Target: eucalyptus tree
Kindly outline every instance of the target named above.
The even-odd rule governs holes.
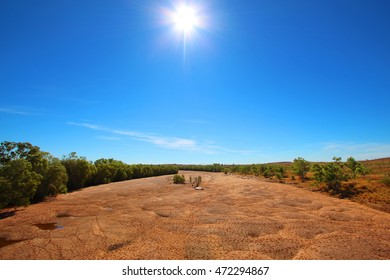
[[[39,201],[49,195],[54,195],[66,192],[67,175],[65,169],[61,164],[58,159],[46,152],[40,150],[40,148],[27,142],[13,142],[5,141],[0,144],[0,207],[26,205],[33,201]]]
[[[84,157],[79,157],[74,151],[67,156],[64,156],[60,162],[65,166],[68,176],[68,182],[67,184],[68,190],[74,190],[82,188],[87,186],[87,185],[91,180],[96,171],[96,167]]]

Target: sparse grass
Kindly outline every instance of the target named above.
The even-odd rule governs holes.
[[[390,213],[390,175],[390,158],[385,158],[373,160],[361,161],[362,164],[371,171],[370,174],[352,179],[342,185],[343,192],[341,196],[343,198],[348,198],[354,201],[376,209]],[[309,180],[300,184],[302,187],[312,190],[321,190],[321,185],[313,186],[313,181],[310,180],[314,176],[310,171],[307,175]],[[285,180],[292,182],[291,177],[291,169],[287,166],[289,177]]]

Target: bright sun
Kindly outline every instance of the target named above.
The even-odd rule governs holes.
[[[185,33],[183,34],[188,34],[192,32],[198,25],[199,27],[199,19],[195,9],[193,7],[189,6],[182,6],[178,8],[177,8],[175,12],[173,13],[172,18],[176,28],[181,32]]]

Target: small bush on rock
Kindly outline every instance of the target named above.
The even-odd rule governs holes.
[[[184,175],[179,175],[177,174],[173,176],[173,183],[176,184],[185,184],[185,179]]]

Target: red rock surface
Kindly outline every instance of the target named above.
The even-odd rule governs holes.
[[[218,173],[192,172],[181,172],[187,178],[201,176],[204,190],[196,191],[189,185],[172,185],[172,176],[166,176],[134,180],[93,187],[60,196],[50,201],[18,209],[13,213],[7,213],[13,209],[3,210],[0,222],[0,259],[278,259],[390,259],[390,215],[347,200],[341,200],[287,185],[264,182],[256,179]]]

